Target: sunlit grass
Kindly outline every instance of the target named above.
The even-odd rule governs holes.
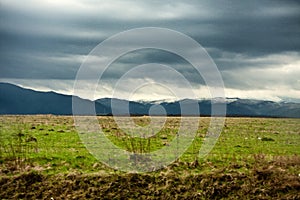
[[[39,166],[46,173],[57,173],[74,171],[91,172],[96,172],[100,170],[113,171],[99,162],[88,152],[81,140],[74,126],[74,122],[72,116],[36,115],[34,116],[0,116],[1,127],[0,136],[1,141],[0,150],[0,160],[2,164],[6,163],[17,158],[19,163],[23,161],[32,167]],[[276,157],[281,156],[300,156],[300,119],[277,119],[255,118],[227,118],[222,132],[215,146],[207,157],[203,159],[198,159],[198,153],[206,134],[210,122],[210,118],[201,118],[196,136],[192,144],[184,154],[180,157],[178,161],[191,163],[197,160],[201,163],[205,163],[208,171],[212,162],[215,167],[222,166],[228,166],[234,163],[241,164],[246,163],[250,164],[255,162],[255,155],[265,155],[265,158],[271,160]],[[104,133],[114,144],[123,149],[135,153],[148,153],[163,148],[173,140],[176,140],[176,134],[179,128],[180,122],[180,118],[176,117],[169,117],[164,126],[158,133],[153,132],[149,129],[151,137],[143,137],[143,133],[138,137],[133,137],[129,135],[123,130],[119,128],[112,117],[98,117],[100,125]],[[148,117],[134,117],[133,120],[137,125],[146,126],[150,122]]]

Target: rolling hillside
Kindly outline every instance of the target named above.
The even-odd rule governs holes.
[[[0,114],[44,114],[67,115],[72,115],[72,96],[70,95],[59,94],[54,92],[43,92],[22,88],[18,86],[6,83],[0,83]],[[192,105],[198,104],[200,109],[200,115],[211,115],[211,108],[212,102],[209,100],[199,100],[185,99],[174,102],[161,102],[157,103],[153,102],[138,102],[116,99],[104,98],[92,101],[75,97],[82,105],[91,105],[95,104],[95,110],[98,115],[108,115],[112,114],[112,104],[114,107],[114,114],[122,115],[126,114],[135,115],[149,115],[149,109],[154,105],[161,105],[166,111],[167,115],[180,115],[181,113],[180,105],[184,104],[187,109],[184,114],[193,115],[196,113],[193,109]],[[259,100],[243,99],[235,98],[237,99],[228,99],[224,102],[213,101],[216,105],[219,104],[226,103],[227,109],[227,116],[239,116],[262,117],[285,117],[300,118],[300,103],[282,102],[276,102]],[[81,114],[94,114],[90,111],[86,111]],[[161,111],[155,111],[151,114],[161,114]]]

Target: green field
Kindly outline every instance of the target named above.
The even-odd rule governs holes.
[[[172,164],[160,170],[152,172],[138,174],[121,172],[110,168],[96,159],[89,153],[80,139],[79,134],[75,129],[73,116],[34,115],[30,116],[0,116],[0,199],[62,199],[81,199],[85,198],[102,199],[120,199],[124,198],[141,199],[175,199],[234,199],[238,198],[247,199],[279,199],[283,198],[300,199],[300,119],[254,118],[227,118],[222,132],[216,145],[206,158],[198,158],[198,152],[208,130],[210,118],[201,118],[196,136],[192,144],[184,154]],[[160,132],[148,138],[133,138],[118,128],[112,117],[98,117],[99,123],[106,136],[116,145],[123,149],[139,154],[151,152],[162,148],[175,139],[180,122],[180,117],[169,117]],[[132,117],[135,123],[142,126],[147,125],[149,118],[145,117]]]

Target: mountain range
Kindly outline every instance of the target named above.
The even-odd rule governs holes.
[[[97,115],[112,115],[112,103],[114,106],[113,114],[123,115],[127,113],[126,108],[129,108],[129,115],[148,115],[150,110],[152,114],[157,115],[165,114],[170,115],[182,115],[180,106],[184,104],[187,108],[185,112],[186,115],[194,115],[198,112],[194,111],[192,105],[198,104],[200,109],[200,116],[211,116],[211,104],[220,105],[225,103],[227,108],[226,115],[229,116],[265,117],[277,117],[300,118],[300,103],[288,102],[275,102],[271,101],[247,99],[233,98],[228,98],[221,102],[216,99],[212,100],[204,99],[201,100],[185,99],[173,102],[162,101],[156,102],[138,102],[112,98],[103,98],[93,101],[74,96],[74,100],[82,105],[94,106]],[[0,83],[0,114],[44,114],[67,115],[72,115],[72,100],[73,96],[69,95],[60,94],[53,92],[42,92],[24,88],[8,83]],[[92,111],[87,111],[81,114],[92,114]],[[161,107],[166,111],[162,111]]]

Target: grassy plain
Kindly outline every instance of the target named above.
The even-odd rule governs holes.
[[[5,199],[51,199],[72,198],[114,199],[126,198],[139,199],[175,199],[234,199],[238,198],[249,199],[278,199],[285,198],[300,199],[300,119],[254,118],[227,118],[222,132],[216,145],[206,158],[198,158],[198,152],[208,130],[210,118],[201,118],[196,136],[192,144],[188,149],[177,161],[163,169],[153,172],[138,174],[120,172],[106,166],[93,157],[87,150],[81,140],[75,128],[73,116],[33,115],[26,116],[0,116],[0,198]],[[118,128],[112,117],[98,117],[99,123],[106,136],[116,145],[123,149],[137,153],[145,153],[154,151],[168,145],[175,137],[180,123],[180,118],[174,117],[167,118],[166,124],[160,132],[149,138],[132,138]],[[145,126],[149,121],[148,117],[134,117],[135,124]]]

